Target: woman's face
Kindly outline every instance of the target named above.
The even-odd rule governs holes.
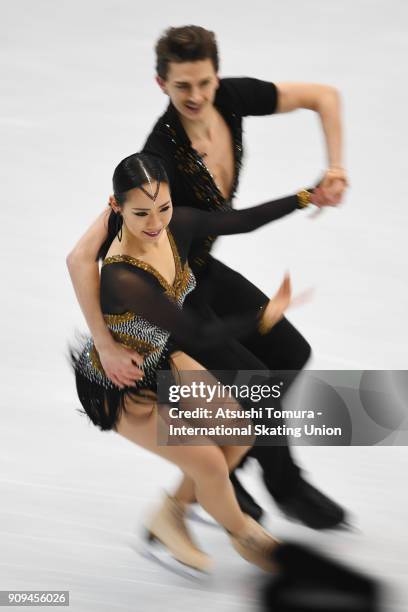
[[[161,182],[159,190],[155,201],[151,200],[140,188],[135,188],[127,192],[127,197],[125,203],[119,209],[122,215],[125,228],[133,237],[146,243],[151,243],[159,240],[163,232],[170,222],[173,210],[171,201],[169,188],[167,183]],[[154,196],[158,184],[153,180],[151,188],[148,183],[142,186],[149,195],[152,187]],[[114,210],[119,210],[116,206]]]

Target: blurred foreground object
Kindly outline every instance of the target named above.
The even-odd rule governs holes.
[[[268,582],[263,591],[262,596],[263,610],[277,612],[380,612],[379,604],[380,586],[376,581],[331,559],[305,546],[294,544],[284,544],[274,553],[274,558],[281,569],[279,577]]]

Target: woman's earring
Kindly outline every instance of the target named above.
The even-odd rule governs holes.
[[[123,240],[122,239],[123,229],[123,219],[120,213],[117,212],[116,215],[116,233],[119,241]]]

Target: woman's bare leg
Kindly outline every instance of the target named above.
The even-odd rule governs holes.
[[[173,495],[178,501],[186,504],[190,504],[196,501],[195,485],[193,480],[189,476],[184,475],[178,487]],[[233,471],[240,462],[244,455],[249,451],[251,447],[245,446],[244,447],[238,446],[228,446],[224,447],[220,447],[220,449],[223,453],[227,464],[229,473]]]
[[[158,412],[155,404],[139,404],[127,397],[125,403],[127,412],[123,412],[116,425],[116,431],[127,439],[175,464],[193,481],[195,493],[198,501],[210,515],[230,532],[237,533],[245,528],[245,517],[240,508],[236,499],[233,487],[229,478],[229,469],[223,452],[209,440],[205,442],[207,446],[159,446],[157,442],[158,420]]]
[[[217,381],[200,363],[181,351],[171,354],[171,364],[173,373],[180,384],[188,384],[187,378],[184,373],[196,372],[200,373],[205,372],[206,380],[208,377],[208,383],[212,380],[215,384]],[[225,445],[219,447],[223,453],[228,467],[229,473],[233,471],[250,449],[252,445]],[[184,474],[181,482],[174,494],[175,499],[186,504],[194,503],[196,501],[195,486],[194,481],[188,476]],[[229,398],[227,406],[231,409],[239,409],[239,405],[233,400]],[[179,407],[184,408],[182,400]],[[194,405],[189,407],[194,409]],[[207,405],[211,408],[211,404]]]
[[[158,427],[160,418],[156,404],[137,404],[128,397],[126,403],[127,412],[122,413],[115,428],[117,432],[131,441],[179,466],[186,476],[192,480],[197,500],[207,512],[229,532],[231,543],[239,554],[248,561],[268,571],[276,571],[276,565],[271,556],[278,544],[276,540],[253,520],[242,512],[236,499],[234,490],[229,477],[229,470],[226,458],[221,449],[208,439],[198,440],[206,446],[158,446]],[[163,509],[153,518],[153,524],[149,527],[151,535],[163,542],[177,559],[191,568],[208,572],[208,562],[206,556],[198,549],[194,545],[188,534],[183,533],[183,520],[179,518],[174,521],[168,513],[163,517]]]

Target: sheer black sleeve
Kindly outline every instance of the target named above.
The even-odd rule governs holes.
[[[102,311],[119,314],[126,312],[132,312],[144,318],[150,322],[168,331],[183,349],[194,356],[195,350],[209,348],[221,344],[228,338],[232,336],[239,337],[256,329],[259,311],[255,309],[251,312],[226,318],[222,321],[203,322],[187,311],[183,311],[174,303],[166,295],[156,284],[156,280],[148,273],[130,264],[119,262],[104,266],[101,271],[101,281]]]
[[[239,210],[233,209],[223,211],[211,212],[207,212],[189,207],[178,208],[178,213],[181,224],[188,228],[194,238],[198,237],[227,235],[251,232],[266,224],[281,218],[286,215],[290,214],[298,208],[298,199],[297,195],[292,195],[268,202],[249,208]]]

